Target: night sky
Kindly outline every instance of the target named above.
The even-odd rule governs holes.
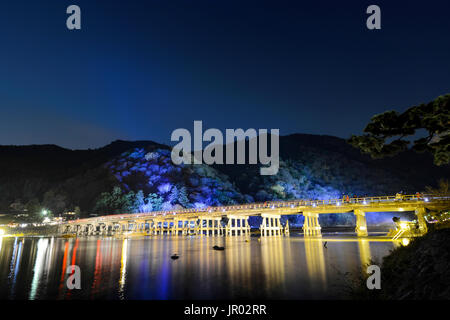
[[[98,1],[70,0],[2,1],[0,16],[0,144],[40,144],[49,143],[71,148],[99,147],[116,139],[133,140],[151,140],[169,144],[171,132],[177,128],[193,129],[193,120],[203,120],[204,128],[279,128],[282,135],[293,133],[327,134],[347,138],[353,133],[359,134],[372,115],[391,109],[403,110],[410,106],[429,101],[442,94],[450,92],[450,6],[448,0],[406,1],[351,1],[347,0],[321,1],[234,1],[108,0]],[[66,7],[72,4],[80,5],[82,12],[82,31],[71,31],[66,28]],[[372,4],[380,5],[382,12],[382,30],[369,31],[366,27],[366,7]]]

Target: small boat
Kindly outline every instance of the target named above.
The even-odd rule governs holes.
[[[178,254],[173,254],[171,257],[172,260],[175,260],[179,258]]]
[[[226,248],[223,247],[220,247],[216,245],[214,246],[213,247],[214,250],[222,251]]]

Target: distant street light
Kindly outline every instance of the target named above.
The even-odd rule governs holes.
[[[43,210],[42,211],[42,215],[46,216],[48,213],[49,212],[45,209]]]

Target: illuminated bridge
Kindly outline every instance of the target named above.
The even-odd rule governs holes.
[[[320,214],[343,213],[353,213],[356,217],[356,232],[358,236],[368,236],[365,214],[369,212],[393,212],[410,211],[415,213],[417,223],[410,227],[405,224],[404,229],[411,228],[409,235],[421,235],[427,232],[425,217],[427,211],[433,212],[450,208],[450,196],[426,195],[419,195],[405,195],[343,199],[323,200],[305,200],[275,201],[260,203],[191,209],[187,209],[130,214],[121,214],[69,221],[61,224],[59,228],[59,234],[66,235],[88,236],[93,235],[117,235],[140,234],[155,235],[159,234],[182,235],[220,235],[233,236],[250,234],[250,226],[247,219],[251,216],[259,216],[263,219],[260,228],[261,236],[276,236],[289,233],[288,221],[284,226],[281,222],[281,215],[303,215],[305,219],[303,229],[305,236],[321,236],[321,227],[318,219]]]

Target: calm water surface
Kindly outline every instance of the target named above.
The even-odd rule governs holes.
[[[0,299],[239,299],[252,298],[275,299],[344,299],[343,286],[347,283],[345,273],[358,274],[370,259],[380,261],[396,244],[381,239],[359,240],[355,236],[337,235],[324,235],[322,239],[305,239],[301,236],[290,235],[290,237],[270,238],[246,238],[159,236],[125,239],[96,237],[73,239],[51,238],[0,238]],[[81,290],[68,290],[65,284],[68,276],[65,272],[69,265],[79,265],[81,272]],[[225,251],[211,250],[214,245],[225,246]],[[175,252],[181,257],[176,261],[169,258]],[[327,249],[322,245],[327,240]]]

